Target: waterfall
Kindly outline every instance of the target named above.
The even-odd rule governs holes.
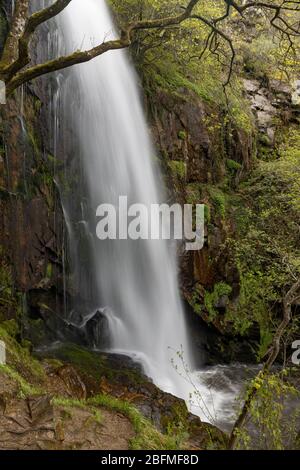
[[[99,204],[108,203],[118,206],[119,196],[128,196],[128,204],[139,203],[147,205],[163,201],[164,195],[162,180],[155,164],[155,150],[152,144],[139,96],[137,77],[126,51],[110,51],[86,64],[75,66],[58,75],[60,106],[56,105],[59,118],[56,140],[61,140],[64,126],[71,128],[72,158],[79,159],[83,176],[64,174],[65,185],[73,185],[73,193],[63,197],[65,214],[69,225],[74,224],[69,234],[77,284],[83,298],[89,301],[90,307],[106,318],[110,335],[109,348],[112,352],[123,353],[142,363],[146,373],[160,388],[186,399],[188,394],[186,383],[175,366],[179,361],[177,352],[182,350],[185,363],[191,366],[191,354],[177,277],[176,252],[165,240],[131,240],[101,241],[96,238],[96,209]],[[80,49],[84,50],[117,36],[110,13],[104,0],[74,0],[56,19],[58,43],[57,54],[68,53]],[[85,241],[85,256],[82,262],[81,244],[74,240],[74,225],[80,230]],[[80,211],[76,206],[75,200],[80,202]],[[84,315],[91,315],[87,310]]]

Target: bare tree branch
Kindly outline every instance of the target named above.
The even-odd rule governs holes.
[[[216,33],[216,35],[218,35],[226,41],[231,51],[231,57],[229,65],[229,70],[227,78],[224,84],[225,88],[229,83],[232,75],[233,67],[236,55],[236,53],[231,38],[215,25],[219,21],[220,21],[228,16],[230,11],[230,8],[228,8],[224,16],[215,20],[208,20],[205,18],[199,15],[191,15],[190,19],[196,19],[200,21],[210,27],[212,32]]]

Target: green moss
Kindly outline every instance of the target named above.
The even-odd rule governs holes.
[[[270,151],[270,146],[271,142],[270,139],[267,134],[261,134],[259,137],[259,143],[263,146],[269,147],[268,148],[269,153]]]
[[[57,359],[51,358],[47,358],[46,363],[50,365],[53,369],[58,369],[62,367],[63,366],[63,362]]]
[[[46,273],[46,277],[47,279],[51,279],[52,278],[53,268],[51,263],[49,263],[47,264]]]
[[[38,361],[32,357],[29,350],[18,343],[18,342],[10,333],[16,333],[15,322],[5,322],[0,325],[0,339],[5,342],[6,346],[7,352],[8,367],[15,370],[18,373],[25,375],[29,378],[34,382],[42,382],[45,378],[45,374],[44,370],[39,361]]]
[[[0,5],[0,52],[2,52],[2,48],[4,44],[8,31],[8,26],[7,22],[6,17],[3,10],[2,9],[2,5]]]
[[[178,161],[172,160],[168,162],[168,164],[171,170],[173,176],[177,177],[175,178],[185,179],[186,173],[186,166],[185,162],[181,161]]]
[[[242,130],[249,135],[253,134],[255,127],[255,123],[253,115],[248,101],[244,98],[241,84],[237,80],[235,83],[234,93],[231,91],[230,96],[229,115],[236,128]]]
[[[127,402],[107,395],[97,395],[96,397],[90,398],[87,402],[92,405],[97,406],[101,406],[106,408],[123,414],[128,417],[132,424],[137,435],[130,441],[130,448],[133,450],[174,450],[178,449],[178,444],[173,436],[161,434],[147,419],[143,417],[139,411],[133,406]]]
[[[197,315],[201,316],[204,306],[200,301],[201,297],[201,287],[197,286],[196,286],[193,291],[193,293],[190,299],[189,298],[189,303],[193,309],[193,310]]]
[[[13,368],[8,365],[0,365],[0,374],[3,373],[5,374],[17,383],[19,387],[19,393],[21,397],[26,397],[35,395],[39,395],[44,392],[41,388],[34,386],[31,384],[26,380]]]
[[[18,301],[17,294],[14,294],[14,285],[12,277],[11,268],[9,264],[7,263],[4,249],[0,244],[0,321],[7,318],[7,314],[12,310],[17,309]]]
[[[210,208],[206,203],[204,206],[204,219],[206,224],[209,224],[211,221],[211,213]]]
[[[12,320],[7,320],[1,323],[0,324],[0,328],[4,330],[7,334],[7,335],[13,337],[11,338],[16,338],[20,331],[19,325],[15,319],[10,319]]]
[[[53,351],[53,358],[61,360],[72,364],[84,374],[86,374],[97,380],[99,380],[105,376],[108,379],[113,382],[117,382],[122,377],[126,380],[136,383],[143,383],[145,380],[140,373],[132,369],[121,367],[116,374],[116,370],[112,368],[106,355],[91,351],[82,347],[72,344],[64,344],[60,348]],[[49,351],[46,358],[51,357],[51,353]]]
[[[185,141],[187,139],[187,135],[186,131],[182,130],[178,132],[178,138],[181,140]]]
[[[39,158],[41,154],[41,144],[39,140],[33,131],[29,129],[27,129],[28,137],[28,139],[34,153],[35,158]]]
[[[47,333],[46,330],[45,323],[42,318],[35,319],[27,318],[26,316],[26,327],[30,333],[30,340],[34,346],[37,346],[43,343],[46,338]]]
[[[206,101],[209,101],[209,97],[208,94],[204,93],[202,89],[196,84],[190,81],[176,71],[171,75],[162,68],[161,67],[158,74],[154,75],[157,85],[175,94],[179,94],[180,96],[179,89],[183,87],[195,93]]]
[[[238,171],[242,168],[242,165],[239,163],[231,159],[227,159],[226,162],[226,166],[228,170],[232,173],[236,173]]]
[[[201,202],[201,187],[199,183],[190,183],[186,185],[186,202],[189,204],[195,204],[199,203],[200,200]]]
[[[209,320],[212,321],[218,316],[218,312],[216,308],[216,305],[219,301],[221,297],[230,295],[232,291],[232,287],[227,284],[224,282],[220,282],[216,284],[215,283],[213,291],[211,292],[206,291],[205,293],[204,300],[205,306],[207,310],[209,316]]]
[[[102,424],[103,420],[103,418],[100,410],[88,404],[86,400],[82,400],[62,397],[54,397],[52,401],[52,404],[59,407],[63,407],[65,412],[67,412],[69,408],[70,409],[75,408],[79,408],[84,409],[92,413],[91,419],[97,423],[98,424]],[[71,414],[69,414],[70,419],[71,418]]]
[[[224,219],[226,215],[226,201],[225,194],[219,189],[215,187],[210,187],[209,190],[210,197],[216,212],[222,219]]]

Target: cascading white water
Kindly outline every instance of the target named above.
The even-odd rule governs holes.
[[[127,196],[129,205],[133,203],[151,204],[161,202],[162,196],[160,177],[153,166],[155,152],[150,139],[138,92],[137,78],[125,51],[110,51],[88,63],[69,69],[61,91],[65,117],[72,123],[73,131],[77,136],[79,146],[76,150],[80,155],[86,180],[88,201],[83,204],[81,224],[89,235],[93,281],[96,285],[95,308],[104,308],[109,326],[111,338],[111,350],[132,356],[142,363],[146,372],[159,387],[183,398],[188,398],[189,388],[172,363],[176,359],[178,351],[183,351],[185,362],[191,367],[191,353],[177,279],[176,257],[165,241],[138,240],[100,241],[96,239],[96,207],[104,202],[118,206],[119,196]],[[57,19],[57,32],[59,39],[59,53],[71,52],[77,49],[88,49],[104,41],[114,38],[116,34],[110,14],[104,0],[73,0]],[[89,207],[90,211],[84,210],[85,205]],[[74,93],[74,79],[77,89]]]

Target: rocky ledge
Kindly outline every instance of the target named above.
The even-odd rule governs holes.
[[[6,344],[6,363],[0,366],[0,449],[46,449],[50,450],[87,449],[111,450],[142,449],[218,449],[226,447],[226,435],[215,427],[190,414],[183,401],[158,389],[142,372],[140,367],[124,356],[95,352],[71,343],[59,343],[34,353],[30,352],[30,344],[21,339],[13,321],[8,321],[0,324],[0,340]]]

